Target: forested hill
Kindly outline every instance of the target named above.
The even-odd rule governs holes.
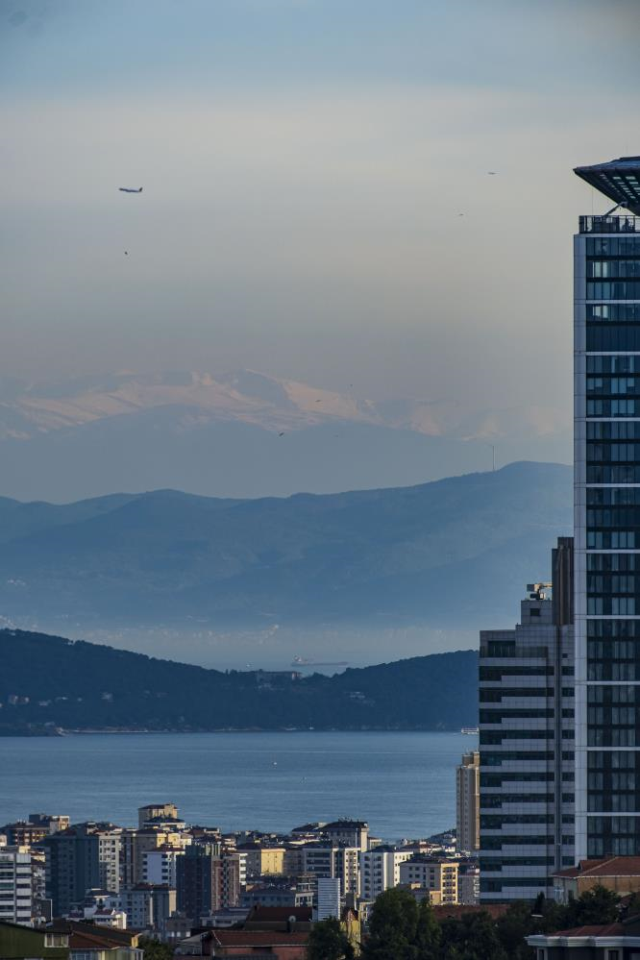
[[[292,673],[224,672],[149,657],[104,646],[18,630],[1,630],[0,639],[0,735],[37,734],[86,729],[177,730],[325,729],[454,730],[477,724],[477,653],[471,650],[425,656],[346,671],[332,677],[317,674],[294,679]]]

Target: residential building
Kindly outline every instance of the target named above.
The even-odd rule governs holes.
[[[304,846],[303,842],[289,844],[285,847],[283,861],[283,873],[287,876],[294,876],[304,872],[304,859],[303,854]]]
[[[70,817],[66,815],[54,815],[39,813],[29,814],[29,824],[39,827],[43,827],[51,834],[55,833],[62,830],[66,830],[70,825]]]
[[[634,893],[640,893],[640,857],[630,857],[624,856],[592,860],[580,861],[577,866],[559,871],[553,875],[554,887],[554,898],[561,903],[566,903],[571,899],[577,899],[583,894],[597,886],[602,886],[624,896]]]
[[[461,763],[456,772],[456,835],[458,852],[472,853],[480,849],[479,807],[480,781],[480,756],[478,751],[472,751],[463,755]]]
[[[127,916],[127,927],[140,930],[145,930],[162,928],[170,916],[177,908],[177,900],[176,891],[165,885],[152,885],[143,883],[121,890],[119,897],[119,907]]]
[[[215,863],[220,859],[221,845],[217,843],[200,843],[191,845],[177,863],[177,909],[197,924],[200,917],[208,915],[222,905],[218,903],[215,893],[216,886]]]
[[[79,907],[71,911],[68,916],[68,920],[79,922],[89,922],[100,927],[125,930],[128,926],[127,919],[127,914],[122,910],[108,903],[104,903],[94,902],[95,903]]]
[[[313,874],[319,878],[323,877],[336,878],[340,879],[342,892],[345,897],[350,894],[356,897],[360,896],[360,865],[359,861],[361,850],[357,847],[326,846],[319,844],[313,844],[303,847],[303,872]]]
[[[99,880],[100,888],[111,893],[118,893],[120,886],[120,869],[122,829],[108,824],[86,824],[87,829],[92,831],[98,836]]]
[[[472,906],[479,904],[480,894],[480,871],[477,859],[459,860],[458,871],[458,904]]]
[[[283,875],[284,871],[285,851],[284,847],[261,846],[257,844],[248,844],[237,848],[246,856],[246,871],[248,877],[253,877]]]
[[[177,869],[176,865],[178,858],[184,855],[184,850],[165,845],[153,850],[146,850],[142,852],[143,868],[143,882],[149,884],[164,884],[176,889],[177,879]]]
[[[69,960],[143,960],[143,950],[138,947],[138,932],[132,931],[100,927],[91,923],[73,922],[66,920],[56,920],[45,928],[45,942],[62,943],[66,940],[69,951]]]
[[[369,849],[369,827],[367,822],[344,818],[337,821],[325,824],[321,827],[321,832],[333,845],[357,848],[361,853]]]
[[[175,946],[175,957],[187,956],[212,957],[234,957],[238,960],[254,957],[258,960],[269,958],[273,960],[306,960],[309,932],[283,931],[236,930],[214,929],[195,934]]]
[[[321,921],[330,918],[339,918],[342,912],[341,883],[339,878],[323,877],[319,877],[317,884],[317,903],[316,920]]]
[[[270,907],[312,907],[316,899],[317,891],[317,877],[313,875],[304,875],[297,878],[293,885],[289,882],[281,884],[270,883],[269,885],[250,885],[241,893],[241,905],[249,907],[257,906]]]
[[[51,832],[47,826],[39,823],[37,824],[25,821],[17,821],[3,826],[0,831],[6,838],[7,845],[15,846],[30,847],[44,840]]]
[[[145,856],[147,852],[163,849],[167,847],[180,851],[184,850],[191,842],[191,837],[181,830],[157,826],[149,826],[144,828],[123,830],[121,838],[121,861],[120,868],[122,884],[128,886],[139,883],[145,882]]]
[[[94,833],[86,832],[76,827],[71,827],[65,830],[46,837],[43,841],[46,859],[46,893],[52,904],[53,915],[60,917],[70,912],[85,896],[87,890],[100,888],[101,874],[99,856],[99,837]]]
[[[201,919],[202,927],[223,929],[236,928],[244,925],[251,908],[244,906],[238,907],[230,907],[222,908]]]
[[[553,593],[548,583],[531,584],[521,606],[520,623],[512,630],[482,631],[480,635],[479,686],[480,712],[480,900],[485,904],[511,900],[534,899],[540,892],[552,896],[552,873],[574,863],[573,836],[574,801],[573,566],[572,539],[562,537],[552,555]]]
[[[34,928],[0,919],[0,957],[4,960],[25,960],[25,958],[39,958],[39,960],[69,960],[69,936],[55,936],[41,927]]]
[[[576,174],[617,205],[606,215],[581,216],[574,242],[575,552],[576,740],[576,806],[575,859],[640,854],[640,727],[638,723],[640,700],[640,396],[640,157],[630,157],[576,169]]]
[[[219,843],[192,844],[177,862],[177,909],[195,921],[221,908],[239,906],[242,887],[246,884],[246,856],[241,852],[225,850]]]
[[[227,851],[223,849],[221,856],[215,858],[213,866],[214,870],[214,884],[212,905],[214,910],[226,907],[234,907],[240,904],[241,890],[246,886],[246,855],[241,852]]]
[[[458,904],[458,861],[418,854],[400,864],[400,884],[411,886],[417,886],[422,890],[428,891],[433,904]]]
[[[244,919],[243,926],[245,930],[286,930],[294,928],[298,930],[310,930],[313,918],[313,911],[311,907],[276,907],[254,906]]]
[[[595,925],[556,932],[552,934],[537,934],[526,937],[527,944],[535,950],[536,960],[636,960],[640,955],[640,924],[637,917],[625,921],[603,925]]]
[[[178,807],[172,803],[162,803],[160,804],[151,804],[143,806],[138,809],[138,825],[140,829],[144,828],[149,822],[158,820],[169,821],[179,821]]]
[[[368,901],[375,900],[381,893],[390,888],[397,886],[400,882],[400,865],[414,856],[414,851],[410,849],[399,849],[389,846],[380,846],[360,854],[360,869],[361,897]]]
[[[31,853],[27,847],[15,846],[5,846],[0,849],[0,920],[21,924],[31,924],[33,916],[32,891],[32,876]]]

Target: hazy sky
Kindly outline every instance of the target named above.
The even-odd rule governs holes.
[[[349,384],[373,398],[401,395],[471,398],[500,407],[543,399],[566,409],[571,395],[571,237],[578,214],[610,206],[571,174],[572,166],[640,152],[638,95],[640,18],[636,0],[93,0],[0,0],[0,104],[2,111],[2,311],[0,374],[49,378],[114,369],[187,368],[225,370],[243,366],[339,388]],[[142,186],[142,197],[120,194],[118,186]]]

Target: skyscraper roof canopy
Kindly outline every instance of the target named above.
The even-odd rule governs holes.
[[[636,215],[640,215],[640,156],[633,157],[623,157],[604,163],[574,168],[574,172],[580,177],[616,203],[623,206]]]

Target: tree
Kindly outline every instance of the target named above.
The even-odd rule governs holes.
[[[442,924],[442,937],[441,960],[509,960],[508,955],[503,949],[497,934],[496,927],[490,915],[485,910],[480,912],[463,914],[460,918],[446,918]]]
[[[139,937],[139,947],[144,950],[144,960],[173,960],[174,952],[173,948],[167,944],[160,942],[159,940],[147,937]]]
[[[532,913],[542,917],[544,907],[542,902],[537,900],[532,910],[531,906],[521,901],[513,902],[504,914],[496,922],[497,935],[503,948],[510,960],[528,960],[536,955],[533,950],[525,943],[525,937],[541,929],[541,919],[534,919]]]
[[[329,918],[315,924],[311,930],[307,946],[307,960],[351,960],[355,956],[353,948],[338,920],[334,918]]]
[[[440,927],[429,900],[425,898],[419,906],[418,911],[415,940],[415,954],[416,960],[440,960],[440,944],[441,938]]]
[[[363,960],[417,960],[416,944],[416,938],[418,927],[418,904],[410,892],[396,888],[391,888],[379,895],[373,906],[369,926],[369,934],[362,954]]]
[[[560,925],[557,929],[569,929],[585,925],[604,925],[614,922],[618,919],[620,910],[620,897],[615,892],[598,884],[590,890],[586,891],[577,899],[571,898],[566,906],[559,911],[558,921]]]
[[[627,919],[640,916],[640,893],[634,892],[625,903],[624,912],[625,919]]]

